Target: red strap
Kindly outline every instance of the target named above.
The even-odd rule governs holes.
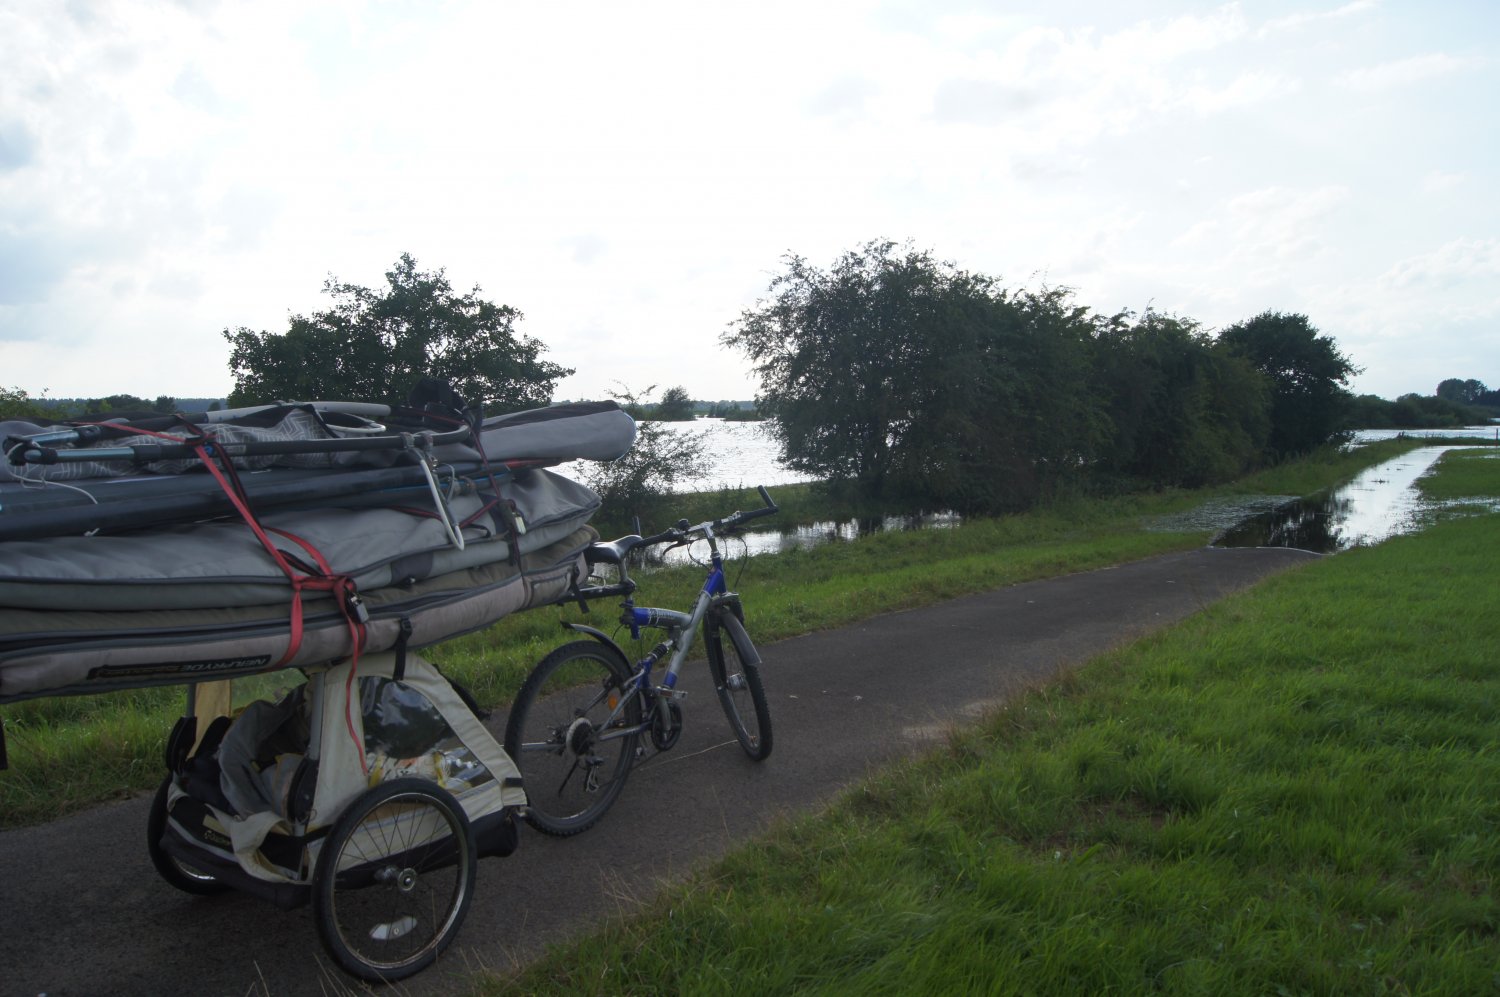
[[[351,650],[349,675],[346,684],[346,725],[360,757],[362,772],[367,775],[369,770],[363,743],[355,731],[352,714],[353,684],[366,636],[365,624],[353,613],[358,591],[350,577],[334,573],[332,567],[315,547],[303,539],[286,531],[273,528],[273,532],[297,544],[312,558],[321,574],[306,573],[295,567],[267,535],[237,489],[232,486],[223,470],[212,460],[204,443],[194,445],[194,451],[223,489],[233,506],[286,577],[293,590],[291,607],[288,650],[274,667],[283,667],[296,657],[304,634],[302,595],[304,589],[331,592],[350,633]]]

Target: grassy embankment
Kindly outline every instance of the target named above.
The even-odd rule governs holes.
[[[954,529],[878,534],[861,540],[755,559],[731,570],[730,581],[745,593],[758,643],[846,623],[877,613],[1030,579],[1097,567],[1204,543],[1207,532],[1152,532],[1143,525],[1153,518],[1187,510],[1222,494],[1306,494],[1349,477],[1362,468],[1417,445],[1416,441],[1392,441],[1345,454],[1327,452],[1213,491],[1158,493],[1100,501],[1076,500],[1024,515],[968,522]],[[162,778],[160,749],[183,702],[181,687],[84,697],[43,699],[2,707],[12,768],[0,774],[0,828],[42,822],[109,798],[153,788]],[[563,640],[557,621],[580,615],[572,607],[519,613],[486,630],[425,651],[453,677],[471,687],[481,703],[504,707],[534,662]],[[807,485],[776,488],[784,525],[842,519],[858,511],[832,508]],[[653,573],[642,594],[656,605],[687,605],[702,579],[699,571],[683,569]],[[695,521],[759,504],[753,493],[724,491],[683,497],[679,514]],[[243,690],[260,694],[293,681],[284,674],[238,684]],[[613,622],[614,606],[600,604],[588,619],[609,629]],[[666,524],[646,523],[648,531]]]
[[[791,821],[595,937],[555,951],[516,980],[493,981],[484,993],[1034,993],[1478,994],[1500,989],[1500,666],[1494,650],[1500,645],[1500,453],[1450,453],[1422,488],[1434,499],[1490,501],[1446,508],[1427,531],[1325,559],[1271,580],[1007,706],[977,726],[955,732],[944,748],[882,774],[838,799],[825,813]]]

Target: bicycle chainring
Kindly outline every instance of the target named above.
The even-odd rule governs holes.
[[[659,751],[666,751],[675,746],[681,734],[683,719],[682,711],[677,702],[658,698],[653,707],[650,736],[653,746]]]

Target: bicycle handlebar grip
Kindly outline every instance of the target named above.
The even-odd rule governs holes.
[[[757,486],[758,491],[765,504],[762,508],[745,512],[737,512],[731,517],[732,523],[742,523],[754,519],[772,515],[778,512],[779,508],[772,499],[764,486]]]

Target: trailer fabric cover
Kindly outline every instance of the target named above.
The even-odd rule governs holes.
[[[390,779],[413,775],[429,779],[453,795],[472,822],[526,802],[520,773],[511,759],[436,668],[416,654],[407,654],[399,681],[395,654],[362,657],[355,671],[356,702],[345,695],[351,664],[340,664],[312,675],[305,692],[254,713],[246,711],[229,729],[219,747],[220,787],[232,810],[209,804],[208,834],[195,834],[171,818],[171,812],[188,794],[174,783],[168,794],[168,831],[177,846],[204,851],[220,861],[232,860],[254,878],[273,883],[306,883],[311,879],[323,838],[315,832],[332,824],[357,795]],[[290,711],[298,711],[304,728],[321,733],[307,745],[307,755],[318,763],[312,810],[303,821],[294,818],[276,787],[285,781],[284,774],[304,760],[293,752],[283,752],[264,770],[252,761],[262,754],[262,741]],[[307,842],[294,866],[273,860],[265,846],[273,835],[294,836]]]

